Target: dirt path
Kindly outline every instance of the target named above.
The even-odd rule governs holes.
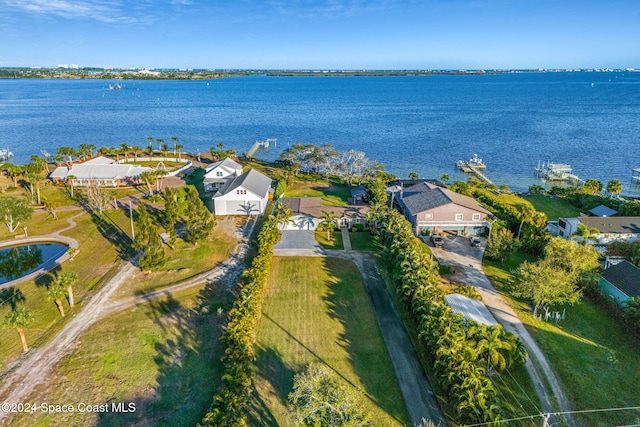
[[[340,258],[354,262],[361,274],[365,288],[368,292],[381,333],[391,360],[410,419],[413,425],[419,424],[423,418],[432,421],[439,426],[446,427],[447,423],[439,407],[413,346],[396,309],[392,298],[378,269],[375,259],[372,254],[358,251],[322,250],[315,248],[306,249],[297,247],[288,248],[281,246],[273,251],[275,256],[322,256]],[[288,233],[300,233],[295,230]],[[283,240],[289,240],[283,236]]]
[[[562,390],[560,383],[543,353],[515,312],[495,288],[482,269],[482,259],[484,248],[484,244],[479,248],[471,248],[467,240],[462,237],[446,236],[444,248],[430,248],[440,263],[452,268],[455,272],[451,277],[455,282],[473,286],[477,289],[483,298],[483,302],[502,326],[508,331],[513,333],[521,339],[527,349],[528,355],[527,361],[525,366],[534,384],[535,389],[542,405],[541,410],[546,413],[556,412],[552,403],[554,396],[561,412],[571,412],[567,399]],[[578,427],[577,423],[571,414],[565,414],[565,420],[571,427]],[[552,395],[548,393],[542,381],[543,376],[551,387]]]
[[[242,270],[241,262],[249,247],[249,239],[243,238],[232,254],[225,262],[206,272],[193,278],[164,289],[120,301],[112,301],[113,294],[138,268],[130,262],[123,262],[112,279],[108,280],[102,288],[89,300],[83,303],[82,310],[50,341],[42,347],[32,349],[17,362],[15,366],[6,373],[0,386],[0,403],[25,403],[37,388],[50,380],[50,375],[61,359],[73,350],[75,342],[82,333],[98,321],[107,316],[125,308],[187,288],[199,285],[208,280],[216,280],[223,276],[237,278]],[[0,425],[8,418],[9,414],[0,411]],[[253,230],[255,220],[245,234],[250,235]]]

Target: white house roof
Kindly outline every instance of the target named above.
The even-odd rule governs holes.
[[[487,326],[491,326],[497,324],[497,321],[487,308],[481,301],[458,294],[449,294],[444,297],[446,302],[452,309],[456,313],[462,314],[467,320],[472,320],[480,324],[483,324]]]
[[[219,168],[223,169],[230,174],[235,172],[240,173],[242,172],[242,166],[230,158],[227,157],[221,161],[216,162],[211,164],[207,166],[205,170],[207,174],[212,171]]]
[[[69,176],[73,176],[76,180],[116,180],[136,177],[146,171],[152,170],[149,168],[136,165],[110,163],[112,164],[100,164],[84,163],[73,165],[71,169],[66,166],[57,167],[50,175],[50,178],[65,179]]]
[[[221,197],[231,193],[236,189],[241,188],[250,192],[259,197],[266,197],[271,187],[272,179],[253,169],[250,169],[250,170],[242,174],[231,180],[216,193],[213,197]]]
[[[103,156],[98,156],[96,157],[91,159],[81,163],[81,164],[85,165],[90,164],[96,165],[100,164],[104,165],[105,164],[112,164],[116,163],[114,160]]]

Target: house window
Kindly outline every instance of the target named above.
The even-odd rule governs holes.
[[[222,177],[223,173],[221,171],[217,171],[216,174],[217,177]]]
[[[236,194],[241,195],[245,195],[247,194],[247,190],[239,189],[237,191],[236,189]]]
[[[431,213],[427,213],[426,212],[425,217],[426,220],[433,219],[433,214]]]
[[[475,221],[479,221],[481,216],[479,213],[474,213],[472,216],[472,220]]]
[[[455,216],[455,220],[458,221],[463,221],[463,214],[461,213],[456,213]]]

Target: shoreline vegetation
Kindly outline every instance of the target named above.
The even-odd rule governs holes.
[[[131,68],[126,69],[93,67],[73,68],[60,67],[56,68],[38,67],[0,67],[0,79],[25,79],[29,78],[42,79],[97,79],[165,80],[199,80],[258,75],[271,76],[354,76],[421,76],[444,75],[487,75],[517,73],[545,73],[568,72],[638,72],[634,68],[616,69],[607,68],[601,69],[477,69],[409,70],[287,70],[265,69],[177,69]]]

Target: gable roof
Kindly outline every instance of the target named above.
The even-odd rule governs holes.
[[[640,217],[618,217],[620,216],[608,217],[582,216],[577,219],[588,228],[595,228],[599,230],[601,234],[612,233],[631,233],[636,234],[640,233]]]
[[[640,297],[640,269],[632,264],[625,260],[604,270],[602,277],[626,295],[630,297]]]
[[[489,215],[491,213],[481,206],[475,199],[426,182],[420,183],[404,189],[403,194],[398,202],[407,209],[411,215],[415,215],[421,212],[429,210],[452,203],[482,213]]]
[[[289,208],[294,215],[303,215],[318,218],[323,218],[323,211],[331,212],[338,218],[365,218],[371,207],[362,205],[354,206],[323,206],[321,197],[292,197],[290,198],[284,198],[280,199],[280,203]]]
[[[618,212],[615,210],[603,205],[600,205],[588,211],[589,215],[600,217],[610,217],[616,215]]]
[[[227,157],[221,161],[216,162],[211,164],[207,166],[205,170],[205,174],[215,169],[219,168],[225,169],[228,173],[232,173],[236,171],[242,171],[242,166],[231,158]]]
[[[231,180],[218,191],[213,197],[220,197],[232,192],[240,187],[260,197],[264,197],[268,194],[272,180],[266,176],[254,169],[251,169],[246,172],[238,176]]]

